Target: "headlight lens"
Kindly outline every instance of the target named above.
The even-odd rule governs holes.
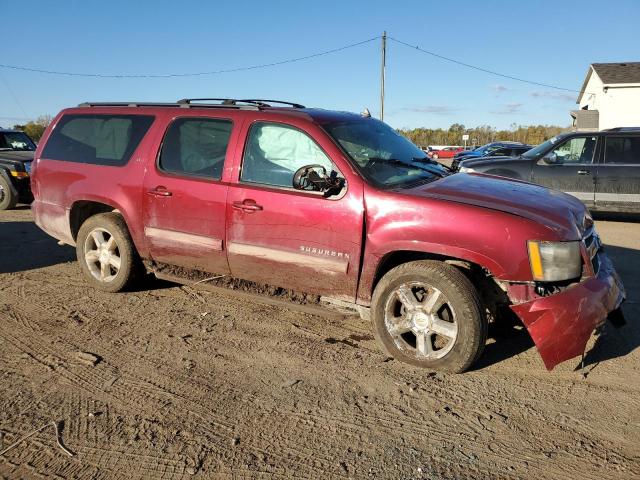
[[[567,242],[528,241],[528,247],[531,269],[534,280],[539,281],[560,281],[567,280],[579,277],[581,273],[582,261],[579,241]]]
[[[10,171],[11,176],[15,177],[16,178],[28,178],[29,174],[25,171],[26,172],[11,170],[13,171]]]
[[[475,170],[473,168],[461,166],[459,169],[459,172],[464,173],[466,173],[475,172]]]

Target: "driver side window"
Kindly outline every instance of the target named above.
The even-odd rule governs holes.
[[[242,163],[241,181],[281,187],[292,187],[294,173],[301,167],[313,164],[323,165],[328,173],[335,169],[331,161],[315,142],[306,134],[295,128],[280,124],[260,122],[253,125],[249,132]]]
[[[551,153],[555,155],[556,159],[554,163],[563,164],[587,164],[592,162],[595,150],[596,141],[596,137],[574,137],[554,149]]]

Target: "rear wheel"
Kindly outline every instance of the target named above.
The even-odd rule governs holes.
[[[468,369],[483,351],[487,334],[487,323],[482,311],[479,297],[475,289],[466,276],[453,266],[437,261],[416,261],[401,265],[391,270],[381,279],[374,292],[372,303],[372,317],[375,335],[384,350],[391,356],[406,363],[420,367],[444,370],[458,373]]]
[[[91,217],[83,223],[78,233],[76,250],[78,261],[85,275],[93,286],[104,291],[111,292],[117,292],[132,286],[139,276],[142,270],[142,266],[124,221],[118,213],[103,213]]]
[[[15,207],[17,203],[17,197],[14,195],[12,187],[4,176],[0,175],[0,210],[6,210],[11,209]]]

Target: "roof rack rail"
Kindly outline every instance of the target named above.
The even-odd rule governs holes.
[[[176,103],[152,102],[83,102],[78,105],[78,107],[110,106],[134,107],[143,106],[176,106]]]
[[[275,100],[251,99],[213,98],[186,98],[181,99],[174,103],[168,102],[85,102],[78,105],[78,107],[175,107],[188,108],[192,107],[205,108],[223,108],[252,109],[252,110],[272,107],[272,103],[284,105],[299,109],[306,108],[302,105],[297,103]],[[220,102],[218,103],[207,103],[209,102]]]
[[[190,105],[197,101],[199,106],[204,104],[198,102],[219,101],[223,106],[236,106],[239,104],[247,104],[256,106],[260,108],[267,108],[272,106],[271,103],[275,103],[289,106],[295,108],[305,108],[305,106],[297,103],[276,100],[254,99],[243,99],[221,98],[192,98],[188,99],[186,98],[177,101],[177,103]]]
[[[166,102],[167,103],[159,102],[84,102],[78,105],[78,107],[163,107],[186,108],[196,107],[201,108],[231,108],[256,110],[259,108],[257,104],[250,104],[238,105],[234,103],[206,104],[192,104],[188,101],[182,100],[174,103]]]
[[[268,99],[247,99],[243,100],[239,100],[239,101],[244,102],[267,103],[266,104],[276,103],[286,105],[288,105],[294,108],[298,108],[301,109],[306,108],[304,105],[296,103],[285,101],[276,100]]]

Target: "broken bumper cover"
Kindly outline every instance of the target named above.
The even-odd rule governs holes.
[[[600,268],[597,276],[590,278],[559,293],[510,307],[520,318],[529,332],[547,369],[550,370],[560,363],[582,354],[590,337],[596,328],[604,323],[609,313],[619,308],[625,297],[624,287],[610,260],[604,252],[599,253]]]

